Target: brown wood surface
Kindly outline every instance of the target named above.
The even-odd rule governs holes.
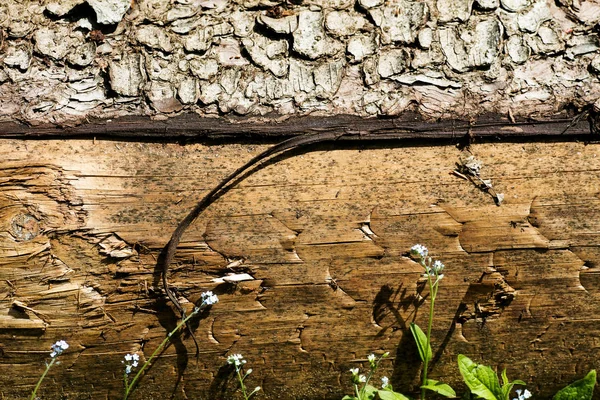
[[[234,399],[235,380],[224,366],[227,354],[242,353],[253,370],[247,385],[264,387],[257,399],[338,399],[350,393],[349,368],[366,368],[367,353],[389,351],[393,354],[381,367],[398,390],[414,392],[420,367],[407,325],[413,320],[424,327],[429,297],[418,283],[422,270],[406,253],[415,242],[424,244],[448,266],[441,285],[433,330],[435,361],[430,375],[461,388],[455,356],[461,353],[530,383],[529,389],[543,399],[598,365],[600,296],[597,270],[600,260],[600,147],[577,142],[549,143],[492,143],[471,145],[471,153],[485,164],[480,174],[506,196],[501,207],[473,184],[452,174],[461,153],[455,146],[326,145],[280,157],[245,179],[210,207],[185,235],[170,275],[171,284],[192,302],[206,289],[218,293],[220,302],[193,324],[202,352],[196,362],[191,337],[176,338],[144,378],[132,399]],[[122,393],[123,354],[142,351],[147,358],[178,320],[165,298],[154,264],[175,226],[201,196],[242,163],[265,148],[264,144],[188,145],[89,140],[28,141],[5,139],[0,142],[0,389],[3,399],[25,399],[41,374],[52,343],[62,338],[72,345],[49,374],[40,391],[43,399],[119,398]],[[212,282],[229,272],[248,272],[255,279],[235,285]],[[239,259],[238,267],[228,270],[227,265]]]

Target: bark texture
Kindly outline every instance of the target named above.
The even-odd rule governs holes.
[[[381,365],[395,387],[409,393],[416,390],[420,364],[407,326],[412,320],[424,327],[429,297],[421,284],[422,268],[406,255],[412,244],[423,243],[448,266],[440,290],[432,336],[435,359],[430,376],[460,387],[455,356],[461,352],[482,363],[508,369],[508,376],[530,382],[529,389],[543,398],[598,365],[599,261],[600,159],[597,146],[577,142],[481,144],[471,145],[471,154],[483,164],[479,174],[506,198],[499,208],[489,194],[451,172],[466,155],[453,146],[381,147],[358,144],[323,146],[277,158],[240,183],[208,209],[186,233],[169,277],[179,294],[193,303],[205,289],[218,293],[221,301],[193,324],[202,354],[196,363],[193,342],[187,337],[176,338],[143,380],[133,398],[234,399],[235,381],[224,364],[227,354],[243,353],[253,371],[247,384],[263,386],[263,399],[337,399],[350,391],[349,368],[366,368],[367,353],[389,351],[393,355]],[[0,142],[1,165],[0,174],[0,391],[5,399],[25,398],[39,377],[53,341],[65,338],[71,346],[51,371],[40,392],[47,399],[120,398],[124,355],[135,351],[147,357],[178,321],[162,292],[155,260],[176,224],[194,204],[226,174],[265,148],[261,145],[185,145],[83,140],[25,141],[7,139]],[[248,273],[252,279],[235,284],[221,281],[232,273]]]
[[[306,114],[324,115],[395,116],[409,110],[428,118],[473,117],[489,112],[519,116],[549,116],[571,105],[578,109],[597,101],[599,90],[600,61],[598,36],[594,28],[600,20],[600,6],[596,1],[502,0],[392,0],[320,0],[282,2],[275,0],[201,0],[174,2],[159,0],[88,0],[28,1],[7,0],[0,3],[0,120],[33,123],[77,124],[93,117],[112,118],[125,115],[148,115],[162,119],[184,112],[194,112],[203,116],[242,115],[265,121]]]

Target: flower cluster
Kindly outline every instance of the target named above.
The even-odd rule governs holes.
[[[125,374],[129,375],[132,371],[132,369],[138,366],[139,356],[140,355],[133,353],[135,354],[127,354],[124,356],[125,360],[121,362],[125,364]]]
[[[428,274],[432,276],[444,276],[441,273],[445,267],[443,263],[438,260],[436,260],[433,264],[426,269]]]
[[[531,396],[532,398],[532,394],[526,389],[523,391],[519,389],[517,389],[516,392],[518,397],[513,399],[514,400],[525,400],[530,398]]]
[[[423,259],[427,258],[428,252],[428,248],[420,244],[415,244],[411,249],[411,254],[414,256],[418,256]]]
[[[356,385],[360,384],[361,383],[366,383],[367,379],[367,377],[366,376],[361,374],[359,376],[359,368],[351,368],[350,371],[352,375],[352,382]]]
[[[411,248],[410,252],[412,256],[420,258],[421,265],[425,268],[425,272],[424,276],[426,277],[430,276],[436,278],[439,280],[443,278],[442,272],[445,267],[443,263],[438,260],[433,261],[431,257],[428,257],[428,248],[420,244],[416,244]]]
[[[233,365],[237,368],[241,367],[242,365],[246,363],[246,361],[241,354],[234,354],[229,356],[228,355],[227,362],[228,364]]]
[[[389,386],[389,378],[386,376],[384,376],[381,378],[382,384],[381,386],[383,390],[384,389]]]
[[[376,367],[377,359],[377,358],[374,354],[370,354],[367,358],[369,362],[371,368],[372,368]]]
[[[63,340],[58,341],[52,345],[51,349],[52,351],[50,355],[53,359],[54,358],[62,354],[65,350],[69,348],[69,346],[67,342]]]
[[[227,363],[235,366],[235,369],[239,383],[241,391],[243,395],[245,400],[248,400],[254,395],[261,390],[260,386],[255,387],[252,392],[248,393],[244,382],[247,377],[252,373],[252,369],[248,369],[242,376],[242,366],[247,363],[241,354],[233,354],[227,357]]]
[[[193,313],[194,315],[199,313],[203,307],[212,305],[218,302],[219,301],[218,296],[211,291],[209,291],[201,293],[202,304],[198,307],[195,307]]]
[[[217,296],[218,295],[213,294],[212,291],[209,291],[202,293],[201,296],[203,304],[208,305],[212,305],[218,302],[219,300]]]

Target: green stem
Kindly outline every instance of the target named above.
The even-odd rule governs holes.
[[[236,371],[240,384],[240,388],[244,397],[245,400],[248,400],[249,398],[247,395],[246,388],[243,381],[244,381],[244,379],[241,375],[241,365],[240,367],[236,366]]]
[[[432,276],[428,273],[428,281],[431,301],[430,302],[429,318],[427,331],[426,338],[426,345],[425,350],[427,354],[430,347],[430,340],[432,328],[432,324],[434,313],[435,298],[437,293],[437,289],[432,281]],[[425,357],[423,369],[423,373],[422,386],[426,385],[427,380],[429,357]],[[426,390],[422,388],[421,391],[421,400],[425,400],[426,396]],[[436,281],[437,284],[437,278]]]
[[[365,394],[366,388],[366,387],[370,381],[373,375],[377,369],[381,361],[384,357],[385,356],[380,356],[376,363],[374,367],[370,368],[370,370],[362,387],[359,394],[357,390],[357,396],[359,400],[362,400]],[[356,384],[354,388],[357,388]]]
[[[125,377],[125,389],[124,400],[127,400],[129,396],[133,390],[138,380],[141,378],[142,374],[158,354],[164,349],[166,345],[170,340],[173,335],[186,324],[188,320],[198,313],[197,312],[193,312],[180,322],[165,338],[152,354],[146,361],[142,366],[138,372],[129,384],[127,384],[127,380]]]
[[[56,361],[56,357],[54,357],[51,362],[47,365],[46,369],[38,381],[31,395],[30,400],[35,400],[35,397],[38,390],[42,382],[47,374],[49,370]]]
[[[359,392],[358,387],[359,386],[355,384],[354,386],[357,399],[360,400],[362,400],[361,395]]]

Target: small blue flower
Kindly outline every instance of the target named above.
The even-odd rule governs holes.
[[[52,345],[51,349],[52,351],[50,355],[53,359],[54,358],[62,354],[69,346],[67,342],[63,340],[58,341]]]
[[[139,355],[134,353],[135,354],[126,354],[124,357],[124,361],[121,362],[125,364],[125,373],[128,375],[132,372],[133,368],[138,367]]]
[[[426,258],[428,254],[428,248],[420,244],[415,244],[411,249],[411,254],[414,256],[418,256],[422,259]]]
[[[202,302],[206,305],[212,305],[218,302],[219,301],[218,296],[212,293],[212,291],[208,291],[201,294]]]
[[[517,389],[516,392],[518,397],[513,399],[514,400],[525,400],[530,398],[531,396],[532,398],[532,395],[526,388],[523,392],[521,389]]]

